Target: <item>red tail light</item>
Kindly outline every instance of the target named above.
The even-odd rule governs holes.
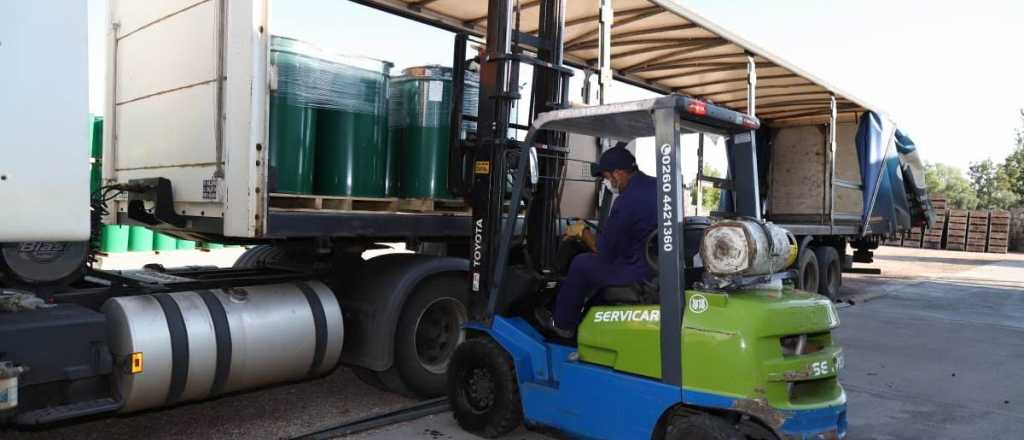
[[[687,107],[687,111],[692,114],[700,116],[703,116],[707,114],[706,104],[703,102],[695,100],[689,100]]]

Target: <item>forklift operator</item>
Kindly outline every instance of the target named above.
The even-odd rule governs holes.
[[[544,308],[538,309],[537,318],[541,324],[563,337],[569,338],[575,333],[585,300],[602,287],[630,285],[651,278],[653,273],[645,258],[646,240],[657,224],[657,190],[656,179],[639,171],[634,156],[624,146],[616,146],[603,153],[593,173],[594,177],[603,176],[605,187],[618,196],[607,218],[601,226],[601,231],[596,236],[581,220],[566,229],[564,240],[577,239],[583,242],[590,251],[576,256],[570,264],[567,276],[562,282],[555,301],[554,317]]]

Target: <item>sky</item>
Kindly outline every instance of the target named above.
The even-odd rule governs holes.
[[[888,114],[920,147],[924,160],[966,168],[968,164],[989,158],[999,161],[1012,150],[1014,129],[1021,126],[1019,111],[1024,102],[1024,0],[977,0],[970,2],[943,0],[869,0],[847,1],[805,0],[676,0],[710,20]],[[272,3],[271,32],[318,42],[344,53],[365,55],[395,62],[395,71],[418,64],[451,64],[452,34],[341,0],[277,0]],[[101,115],[104,107],[106,0],[88,0],[90,29],[90,109]],[[613,100],[638,99],[648,94],[626,85],[616,85],[610,94]]]

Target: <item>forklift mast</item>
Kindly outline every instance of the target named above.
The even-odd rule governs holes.
[[[506,188],[509,171],[514,168],[522,143],[510,136],[512,107],[520,98],[518,85],[520,65],[524,63],[534,66],[533,84],[529,107],[531,120],[539,113],[566,107],[569,79],[573,72],[563,65],[563,41],[565,0],[541,0],[539,5],[540,25],[536,36],[522,33],[518,28],[518,3],[511,0],[489,0],[485,51],[480,61],[480,76],[478,130],[478,142],[472,153],[472,185],[470,195],[473,213],[470,249],[472,292],[485,293],[491,291],[503,215],[506,211]],[[529,201],[526,229],[530,234],[528,249],[536,270],[543,273],[553,262],[554,244],[557,239],[557,179],[543,179]],[[541,175],[554,176],[564,164],[565,148],[565,134],[546,134],[539,141],[546,149],[539,163]]]

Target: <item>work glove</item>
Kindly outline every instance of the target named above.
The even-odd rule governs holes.
[[[587,228],[586,222],[579,221],[568,226],[565,230],[563,239],[567,240],[575,238],[576,239],[582,239],[584,232]]]

